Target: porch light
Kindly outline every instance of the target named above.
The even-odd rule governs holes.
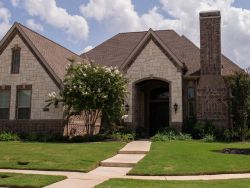
[[[129,106],[130,105],[126,104],[125,107],[126,112],[128,113],[129,111]]]
[[[174,108],[175,114],[177,112],[178,108],[178,104],[176,103],[174,104]]]

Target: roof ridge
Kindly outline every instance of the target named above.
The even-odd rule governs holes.
[[[65,47],[58,43],[39,33],[33,30],[22,24],[18,22],[14,22],[18,25],[21,26],[21,30],[22,28],[23,27],[28,30],[34,33],[47,40],[51,42],[59,47],[60,47],[68,51],[81,58],[80,55],[79,55]]]
[[[125,32],[121,32],[117,34],[126,34],[135,33],[139,33],[148,32],[148,30],[144,30],[142,31],[137,31]],[[154,30],[151,28],[149,28],[155,32],[160,31],[173,31],[174,32],[178,35],[180,34],[177,33],[172,29],[166,29],[158,30]]]

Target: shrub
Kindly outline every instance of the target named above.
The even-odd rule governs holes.
[[[23,134],[21,135],[21,139],[25,141],[36,142],[61,142],[69,140],[67,139],[69,138],[62,136],[64,135],[56,134],[42,134],[33,133],[29,134]]]
[[[155,142],[156,141],[163,141],[180,140],[190,140],[192,139],[190,135],[188,134],[180,133],[176,131],[172,130],[167,131],[165,130],[161,132],[159,132],[155,135],[152,138],[151,136],[151,141]]]
[[[1,133],[0,134],[0,141],[16,141],[20,140],[20,139],[17,134],[5,132]]]
[[[114,133],[111,135],[111,139],[124,142],[129,142],[134,140],[135,138],[135,133],[124,133],[116,132],[118,133]]]
[[[192,137],[195,139],[201,139],[207,135],[214,135],[215,131],[215,128],[211,121],[207,121],[205,122],[197,122],[194,127],[192,133]]]
[[[202,139],[202,141],[207,142],[214,142],[216,140],[215,136],[211,134],[209,134],[205,135]]]
[[[106,135],[102,134],[96,134],[98,135],[94,135],[90,136],[88,135],[80,136],[80,135],[72,137],[69,141],[74,143],[89,142],[95,142],[104,141],[107,137]]]

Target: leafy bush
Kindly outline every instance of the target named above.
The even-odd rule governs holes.
[[[26,141],[35,142],[58,142],[67,141],[67,137],[62,136],[64,135],[54,134],[42,134],[32,133],[30,134],[23,134],[20,136],[22,140]]]
[[[94,135],[88,136],[89,135],[79,136],[75,136],[71,138],[70,139],[69,141],[74,143],[89,142],[95,142],[104,141],[107,137],[106,135],[102,134],[96,134],[98,135]]]
[[[124,133],[116,132],[118,133],[114,133],[110,136],[111,138],[111,139],[124,142],[129,142],[134,140],[135,138],[135,133]]]
[[[0,141],[16,141],[20,140],[20,139],[17,134],[5,132],[1,133],[0,134]]]
[[[209,134],[205,135],[202,139],[202,141],[207,142],[214,142],[216,140],[215,136],[211,134]]]
[[[215,131],[215,128],[211,121],[207,121],[205,122],[197,122],[194,126],[192,133],[192,137],[195,139],[201,139],[207,135],[214,135]]]
[[[161,132],[160,131],[155,135],[152,137],[151,136],[151,141],[155,142],[156,141],[162,141],[179,140],[190,140],[192,139],[190,135],[188,134],[180,133],[175,130],[175,131],[170,129],[169,130],[165,130]]]

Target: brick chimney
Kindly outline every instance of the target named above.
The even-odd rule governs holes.
[[[211,121],[216,127],[220,129],[225,128],[229,126],[229,109],[227,104],[228,92],[224,79],[221,74],[221,25],[220,27],[221,20],[220,11],[210,11],[208,12],[201,12],[200,15],[200,63],[201,67],[200,76],[197,88],[196,109],[197,120],[202,122],[207,121]]]
[[[211,11],[207,12],[200,12],[200,56],[201,70],[201,74],[206,75],[214,74],[217,75],[221,75],[221,19],[220,12],[218,11]]]

